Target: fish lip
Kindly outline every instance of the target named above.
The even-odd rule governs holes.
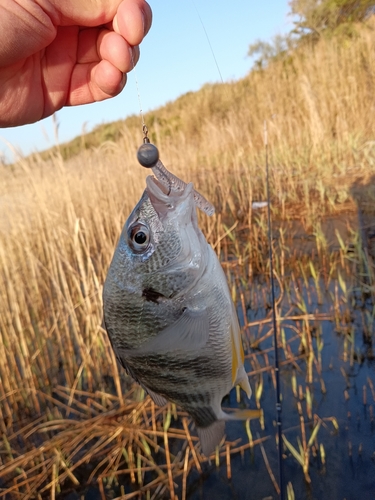
[[[146,191],[149,196],[150,200],[153,199],[164,204],[167,208],[172,209],[177,205],[182,203],[192,195],[193,189],[193,185],[191,182],[187,184],[185,189],[181,190],[169,189],[159,181],[153,176],[148,176],[146,179]]]

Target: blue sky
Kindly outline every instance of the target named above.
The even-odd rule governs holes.
[[[258,39],[268,40],[275,35],[288,32],[291,28],[291,19],[287,16],[289,9],[287,0],[174,0],[149,0],[154,16],[152,29],[141,46],[141,58],[136,67],[136,72],[143,111],[154,109],[189,91],[197,90],[206,83],[220,81],[220,77],[199,17],[202,19],[224,81],[236,80],[246,75],[253,64],[247,54],[248,46]],[[125,118],[130,115],[139,113],[139,104],[133,71],[128,76],[128,83],[120,96],[103,102],[84,106],[65,108],[57,113],[58,129],[58,141],[63,143],[81,134],[83,130],[89,131],[98,124]],[[4,155],[9,161],[14,158],[4,140],[10,143],[20,152],[25,155],[33,151],[45,149],[55,144],[54,130],[51,118],[47,118],[35,124],[0,130],[0,155]]]

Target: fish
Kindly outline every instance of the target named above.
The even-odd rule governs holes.
[[[244,354],[239,323],[226,278],[217,256],[198,226],[196,206],[203,198],[206,212],[213,212],[205,199],[195,191],[192,183],[180,183],[177,188],[149,175],[146,179],[146,188],[125,224],[111,262],[103,288],[103,301],[104,323],[117,359],[127,372],[150,396],[157,405],[162,406],[169,401],[175,403],[192,417],[200,440],[202,452],[208,457],[220,443],[225,433],[225,421],[234,419],[259,418],[259,410],[239,410],[227,414],[221,407],[222,400],[237,383],[251,398],[251,389],[244,365]]]

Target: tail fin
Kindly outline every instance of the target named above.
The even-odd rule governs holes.
[[[224,436],[225,426],[225,420],[217,420],[207,427],[197,427],[197,432],[201,443],[202,453],[208,457],[215,451],[216,446],[220,444],[221,441]]]
[[[201,444],[203,454],[209,457],[215,450],[216,446],[218,446],[224,436],[225,426],[225,420],[243,420],[261,418],[263,411],[262,409],[256,410],[246,409],[248,410],[237,410],[232,413],[228,413],[221,411],[220,420],[217,420],[207,427],[196,427]]]

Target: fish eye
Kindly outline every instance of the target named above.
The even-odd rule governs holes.
[[[128,233],[129,237],[129,243],[131,247],[134,251],[139,253],[143,252],[148,248],[150,241],[150,233],[148,227],[141,223],[137,223],[137,224],[130,228]]]
[[[147,235],[142,231],[138,231],[134,236],[134,242],[138,244],[138,245],[142,245],[146,243],[147,241]]]

